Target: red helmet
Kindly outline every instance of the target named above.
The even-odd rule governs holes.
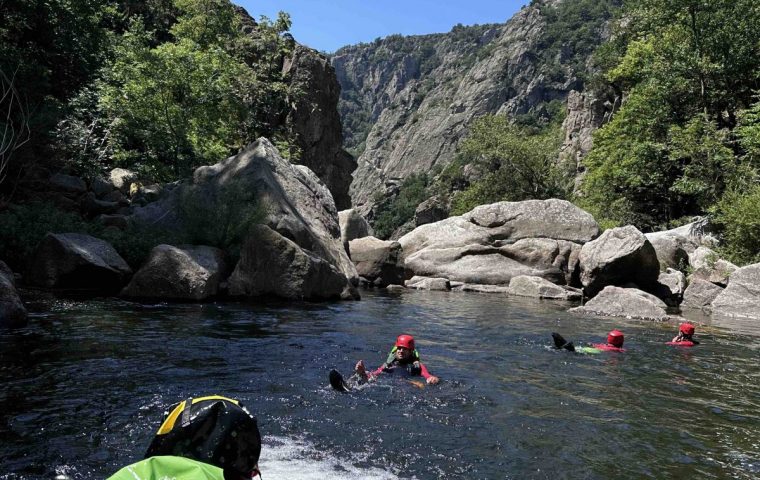
[[[681,323],[679,327],[679,332],[690,336],[694,334],[695,332],[695,326],[689,323]]]
[[[616,329],[609,332],[607,339],[607,343],[612,345],[618,348],[622,348],[624,341],[624,333]]]
[[[415,350],[415,345],[414,338],[410,335],[403,334],[398,336],[394,347],[402,347],[406,348],[410,350]]]

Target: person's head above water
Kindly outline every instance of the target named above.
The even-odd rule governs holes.
[[[608,333],[607,340],[607,344],[608,344],[617,348],[622,348],[624,343],[624,334],[620,330],[614,329]]]
[[[403,334],[397,337],[396,341],[394,346],[395,356],[398,360],[406,360],[410,359],[414,356],[415,348],[415,343],[414,339],[411,335]]]
[[[683,337],[690,338],[694,335],[695,331],[695,328],[693,324],[689,323],[682,323],[679,327],[679,334],[683,336]]]

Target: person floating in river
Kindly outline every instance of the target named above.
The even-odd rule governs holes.
[[[396,341],[387,358],[385,363],[372,372],[367,372],[363,360],[359,360],[356,365],[354,375],[366,381],[372,381],[376,379],[378,375],[385,373],[391,373],[398,369],[403,369],[411,375],[415,376],[419,375],[425,378],[427,384],[433,385],[439,383],[439,378],[429,373],[425,365],[421,362],[419,354],[415,347],[415,343],[414,339],[411,335],[403,334],[397,337]]]
[[[604,351],[624,352],[623,346],[624,342],[624,333],[616,329],[615,329],[608,333],[607,339],[607,343],[603,344],[599,343],[588,346],[575,347],[572,342],[568,342],[558,333],[552,333],[554,344],[554,348],[559,349],[564,349],[570,351],[581,353],[595,354]]]
[[[686,346],[691,347],[700,343],[692,338],[695,333],[695,328],[693,324],[684,322],[680,324],[678,333],[671,341],[666,343],[668,345],[682,346]]]

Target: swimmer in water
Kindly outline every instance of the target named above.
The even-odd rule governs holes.
[[[623,346],[624,340],[624,333],[616,329],[609,332],[607,338],[607,343],[603,344],[599,343],[588,346],[575,347],[572,342],[568,342],[558,333],[552,333],[553,340],[555,349],[564,349],[570,351],[581,353],[595,354],[604,351],[624,352]]]
[[[419,354],[416,349],[414,338],[410,335],[402,334],[397,337],[396,341],[387,358],[385,363],[372,372],[367,372],[363,360],[359,360],[355,367],[355,376],[365,381],[374,381],[380,374],[387,373],[391,373],[398,369],[404,369],[413,376],[422,376],[425,380],[427,384],[433,385],[439,383],[439,378],[429,373],[425,365],[421,362]]]
[[[667,345],[685,346],[693,346],[699,344],[699,342],[692,338],[695,333],[695,328],[693,324],[685,322],[680,324],[678,334],[669,342],[667,342]]]

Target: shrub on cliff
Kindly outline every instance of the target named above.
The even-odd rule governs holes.
[[[382,194],[378,199],[377,217],[373,224],[374,231],[377,237],[383,239],[387,238],[399,227],[413,218],[417,207],[428,197],[426,190],[429,181],[427,175],[423,174],[414,174],[407,178],[401,185],[397,196],[388,202],[383,200]]]

